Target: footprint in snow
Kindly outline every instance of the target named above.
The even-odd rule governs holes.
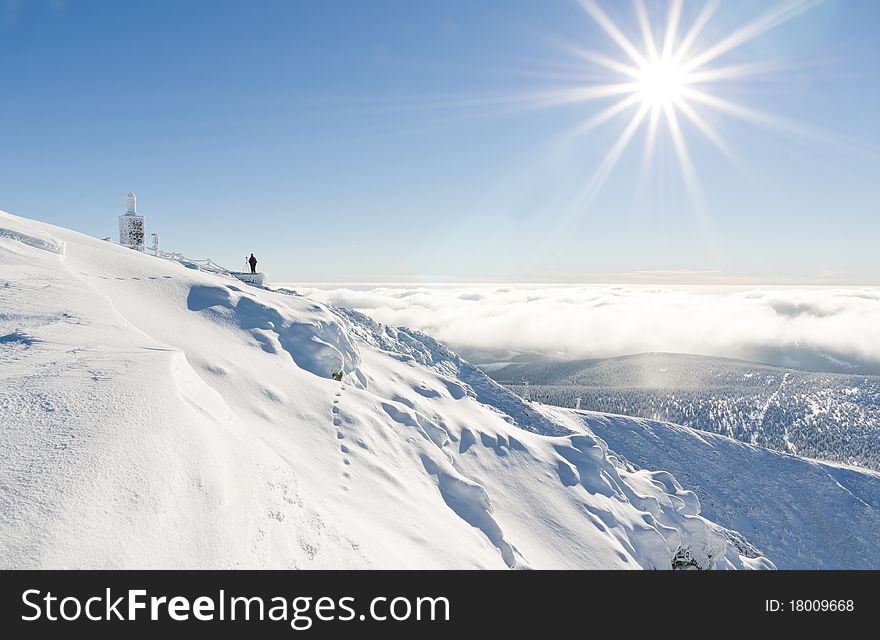
[[[335,394],[335,397],[331,406],[332,424],[336,430],[336,438],[339,440],[344,440],[346,436],[341,431],[343,421],[340,415],[340,409],[339,404],[342,393],[347,389],[343,384]],[[339,449],[342,455],[342,461],[344,465],[350,465],[351,463],[347,456],[350,451],[346,445],[342,444]],[[347,472],[342,474],[345,480],[349,480],[350,476]],[[344,483],[342,489],[347,491],[350,488]]]

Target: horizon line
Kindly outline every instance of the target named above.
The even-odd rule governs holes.
[[[356,279],[338,279],[322,281],[306,281],[282,280],[272,283],[273,286],[279,285],[326,287],[332,285],[373,286],[454,286],[459,285],[482,286],[525,286],[548,287],[604,286],[634,286],[638,287],[661,286],[737,287],[811,287],[834,288],[880,287],[880,282],[849,282],[805,280],[779,280],[673,281],[663,280],[647,281],[599,280],[533,280],[491,280],[469,279],[439,279],[427,278],[418,280],[390,279],[360,280]]]

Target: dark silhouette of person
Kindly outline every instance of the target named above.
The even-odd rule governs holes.
[[[257,260],[253,254],[252,252],[248,260],[251,269],[251,273],[256,273],[256,266],[258,261]]]

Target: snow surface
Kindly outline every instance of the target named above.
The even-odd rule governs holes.
[[[670,568],[673,564],[719,568],[773,568],[743,537],[701,517],[698,496],[680,486],[669,473],[635,469],[612,454],[604,442],[565,415],[546,414],[515,396],[424,334],[377,324],[358,313],[333,308],[287,292],[268,291],[55,227],[0,213],[0,563],[5,568],[335,567],[412,568]]]
[[[618,456],[642,468],[667,470],[699,496],[703,515],[742,534],[781,569],[880,569],[880,474],[867,470],[811,460],[672,424],[641,419],[567,410],[588,432],[601,437]],[[547,408],[550,414],[555,415],[556,410]]]

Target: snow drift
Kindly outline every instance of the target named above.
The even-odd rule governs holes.
[[[740,535],[701,517],[699,498],[664,471],[639,470],[613,454],[603,440],[563,416],[537,411],[424,334],[380,325],[359,314],[286,293],[262,290],[48,225],[0,213],[0,562],[7,568],[333,567],[416,568],[772,568],[772,563]]]
[[[807,459],[672,424],[637,418],[543,407],[550,416],[603,439],[620,461],[646,469],[662,469],[671,473],[698,496],[703,516],[742,534],[781,569],[880,569],[880,474],[866,469]]]

